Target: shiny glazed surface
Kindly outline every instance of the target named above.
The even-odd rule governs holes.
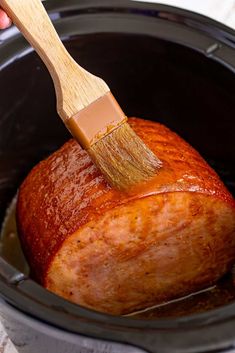
[[[124,314],[201,289],[213,283],[229,269],[235,256],[235,205],[234,200],[216,174],[192,147],[164,126],[156,123],[139,119],[129,119],[130,123],[135,131],[163,162],[163,167],[155,178],[125,193],[112,189],[105,181],[88,156],[75,141],[71,140],[46,160],[41,162],[32,170],[20,189],[17,208],[17,217],[22,244],[34,275],[45,287],[70,300],[95,309],[116,314]]]

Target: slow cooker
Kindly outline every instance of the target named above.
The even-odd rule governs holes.
[[[128,116],[145,117],[163,123],[178,133],[195,147],[220,175],[231,192],[235,195],[235,98],[235,32],[223,25],[203,16],[168,6],[124,0],[48,0],[45,5],[60,35],[71,54],[83,67],[106,80]],[[212,308],[205,308],[195,313],[185,311],[182,315],[143,316],[132,316],[120,317],[99,313],[73,304],[47,291],[31,279],[13,260],[16,255],[9,257],[1,250],[0,265],[0,307],[1,319],[9,335],[20,353],[70,353],[115,352],[136,353],[145,352],[154,353],[235,352],[235,297]],[[16,28],[12,27],[0,33],[0,223],[4,220],[6,211],[20,184],[33,165],[59,147],[70,137],[56,113],[54,89],[49,75],[40,59],[28,45]]]

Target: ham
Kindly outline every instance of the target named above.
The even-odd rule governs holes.
[[[235,259],[235,201],[215,172],[192,147],[177,135],[161,124],[131,117],[128,121],[134,130],[163,162],[163,166],[154,178],[124,193],[109,186],[86,152],[72,138],[48,158],[34,167],[20,187],[17,205],[17,222],[22,246],[31,268],[32,276],[49,290],[73,302],[92,309],[117,315],[129,313],[191,293],[204,288],[214,283],[230,269]]]

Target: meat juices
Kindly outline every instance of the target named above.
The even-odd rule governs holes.
[[[108,185],[87,154],[73,139],[69,141],[51,156],[34,167],[20,188],[17,206],[17,219],[19,232],[23,248],[30,265],[33,276],[46,288],[71,301],[96,310],[116,314],[125,314],[185,295],[206,287],[216,282],[222,275],[228,271],[235,259],[235,201],[216,174],[195,150],[178,136],[162,125],[141,119],[131,118],[129,122],[131,126],[163,163],[163,167],[153,179],[132,189],[127,193],[115,190]]]

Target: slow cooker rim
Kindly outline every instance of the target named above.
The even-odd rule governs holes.
[[[71,307],[73,314],[77,312],[79,321],[83,318],[102,323],[124,327],[148,329],[165,329],[192,328],[204,325],[215,323],[234,318],[235,314],[235,304],[229,304],[224,307],[206,312],[189,316],[172,319],[150,320],[131,319],[130,317],[120,317],[99,313],[68,302],[48,292],[43,288],[31,280],[21,276],[8,264],[0,257],[1,270],[0,274],[2,277],[0,283],[1,294],[6,301],[20,310],[43,321],[43,318],[29,310],[30,305],[23,307],[19,299],[25,299],[30,303],[36,303],[32,299],[28,297],[33,285],[40,287],[48,301],[48,305],[52,301],[52,306],[48,310],[48,315],[47,320],[44,315],[45,321],[54,325],[58,324],[52,320],[55,309],[53,309],[54,302],[58,300],[62,308],[65,306],[63,315],[71,315],[66,308]],[[232,47],[235,42],[235,32],[228,27],[204,16],[188,11],[174,7],[155,3],[136,2],[129,0],[84,0],[77,3],[74,0],[74,6],[82,11],[93,8],[96,12],[106,8],[111,8],[128,10],[154,10],[159,13],[163,11],[179,15],[184,19],[184,25],[189,26],[195,30],[198,30],[196,25],[203,23],[204,27],[199,29],[202,31],[212,26],[213,30],[211,33],[211,27],[209,32],[214,36],[220,33],[220,41],[224,42]],[[61,11],[62,5],[61,1],[51,0],[45,5],[49,12],[54,12]],[[19,290],[20,286],[24,286],[29,285],[27,296]],[[38,300],[38,306],[45,309],[45,305]],[[12,276],[9,276],[9,270],[10,266],[12,271]],[[8,267],[7,274],[2,269]],[[16,280],[18,275],[21,280]],[[74,330],[79,334],[80,330]],[[14,283],[12,277],[16,279]]]

